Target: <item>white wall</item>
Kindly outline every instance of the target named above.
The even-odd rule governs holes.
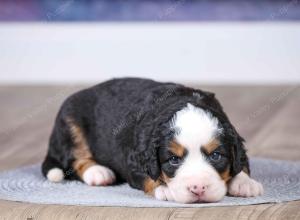
[[[239,23],[234,23],[95,23],[0,23],[0,83],[75,83],[96,82],[113,77],[130,76],[148,77],[161,80],[167,80],[208,83],[260,83],[300,83],[300,23],[275,23],[253,22]]]

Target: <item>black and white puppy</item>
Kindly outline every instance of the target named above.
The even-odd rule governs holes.
[[[250,178],[248,159],[243,144],[243,139],[237,132],[222,109],[214,94],[172,83],[161,83],[145,79],[129,78],[111,80],[81,91],[69,97],[63,104],[59,112],[50,138],[49,149],[42,167],[42,172],[50,181],[57,182],[67,179],[75,179],[80,180],[90,185],[107,185],[127,181],[132,187],[142,190],[160,200],[171,200],[184,203],[201,202],[215,202],[221,200],[227,192],[231,195],[244,197],[257,196],[263,194],[263,188],[261,184]]]

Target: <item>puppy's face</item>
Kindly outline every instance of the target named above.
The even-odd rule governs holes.
[[[167,185],[175,201],[185,203],[198,202],[215,202],[221,200],[227,192],[226,182],[230,179],[230,148],[227,142],[223,140],[223,130],[220,125],[217,118],[214,117],[209,113],[188,103],[187,107],[176,113],[171,123],[170,127],[176,131],[168,146],[161,146],[159,150],[159,158],[161,169],[161,178]]]

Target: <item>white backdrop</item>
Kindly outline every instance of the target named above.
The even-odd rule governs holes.
[[[152,78],[160,80],[222,84],[253,83],[259,84],[270,83],[300,83],[300,23],[294,22],[269,23],[265,22],[219,23],[208,22],[208,23],[54,23],[0,23],[0,83],[95,83],[112,77],[129,76],[135,76]]]

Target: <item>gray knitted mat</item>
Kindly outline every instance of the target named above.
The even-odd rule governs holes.
[[[114,206],[137,207],[197,207],[220,206],[226,206],[243,205],[267,203],[276,203],[286,201],[300,200],[300,162],[291,162],[257,158],[252,158],[250,162],[252,173],[252,177],[260,181],[264,186],[265,192],[263,196],[252,198],[244,198],[230,197],[226,196],[223,200],[217,203],[191,204],[181,204],[173,202],[159,201],[149,196],[147,196],[141,191],[130,188],[127,184],[105,187],[94,187],[88,186],[78,181],[64,181],[61,183],[52,183],[46,180],[42,175],[40,169],[40,165],[36,165],[25,167],[15,170],[0,173],[0,199],[43,204],[81,205],[90,206]]]

